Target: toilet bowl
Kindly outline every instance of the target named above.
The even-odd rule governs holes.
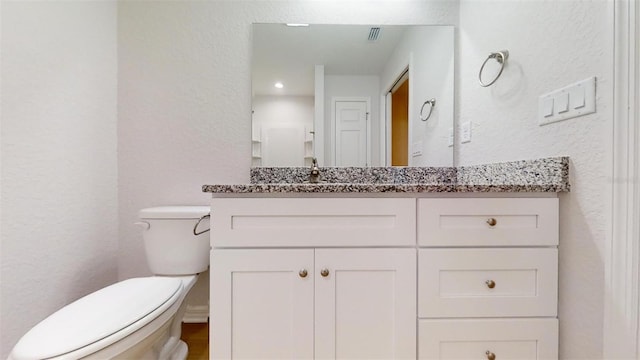
[[[186,306],[185,298],[197,280],[199,273],[207,269],[209,262],[209,241],[206,232],[209,226],[203,221],[209,212],[209,207],[199,206],[176,206],[144,209],[140,211],[141,222],[137,223],[144,228],[144,240],[148,263],[156,276],[128,279],[106,287],[84,297],[62,308],[35,326],[20,339],[9,356],[9,360],[39,359],[186,359],[188,351],[186,344],[180,340],[182,319]]]

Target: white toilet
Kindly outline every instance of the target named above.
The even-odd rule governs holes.
[[[143,209],[139,213],[141,221],[135,224],[144,227],[144,242],[149,267],[156,276],[125,280],[92,293],[62,308],[35,326],[20,339],[11,352],[9,360],[37,359],[186,359],[188,346],[180,340],[182,319],[186,305],[184,299],[196,281],[199,273],[207,270],[209,263],[208,215],[210,210],[205,206],[172,206]]]

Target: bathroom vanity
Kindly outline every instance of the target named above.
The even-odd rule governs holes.
[[[420,182],[407,173],[390,180],[382,169],[367,170],[367,175],[376,176],[380,182],[363,181],[317,184],[281,183],[282,179],[245,185],[205,185],[202,190],[212,193],[210,350],[212,359],[247,358],[307,359],[358,358],[411,359],[494,358],[552,359],[558,357],[558,192],[568,191],[568,158],[553,158],[527,164],[507,163],[488,168],[443,169],[447,174],[418,168]],[[526,168],[526,174],[516,172]]]

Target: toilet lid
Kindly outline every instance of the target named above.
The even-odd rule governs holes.
[[[62,308],[38,324],[22,337],[13,349],[12,357],[16,359],[43,359],[62,355],[89,345],[114,334],[144,318],[144,324],[136,324],[142,326],[155,318],[175,302],[182,287],[182,283],[179,279],[164,277],[147,277],[145,278],[135,278],[119,282],[88,295]],[[162,306],[164,310],[153,316],[148,316]]]
[[[159,207],[145,208],[139,211],[139,217],[142,219],[197,219],[210,213],[210,206],[163,206]]]

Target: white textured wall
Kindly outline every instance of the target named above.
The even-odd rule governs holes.
[[[2,116],[1,132],[2,184],[1,194],[2,202],[0,330],[0,358],[6,358],[16,341],[32,326],[67,303],[117,280],[117,176],[116,153],[116,2],[2,2],[2,64],[1,68]]]
[[[559,280],[560,356],[564,359],[602,359],[603,283],[604,225],[606,218],[603,196],[605,187],[604,135],[607,123],[612,121],[612,87],[611,66],[613,46],[611,21],[612,15],[605,1],[491,1],[463,0],[460,5],[458,103],[459,122],[473,121],[472,143],[457,145],[458,163],[462,165],[563,155],[571,156],[571,193],[561,195],[561,208]],[[587,78],[597,76],[597,113],[541,127],[537,125],[537,96]],[[477,83],[478,70],[489,52],[508,49],[510,56],[502,77],[490,88],[482,88]]]

